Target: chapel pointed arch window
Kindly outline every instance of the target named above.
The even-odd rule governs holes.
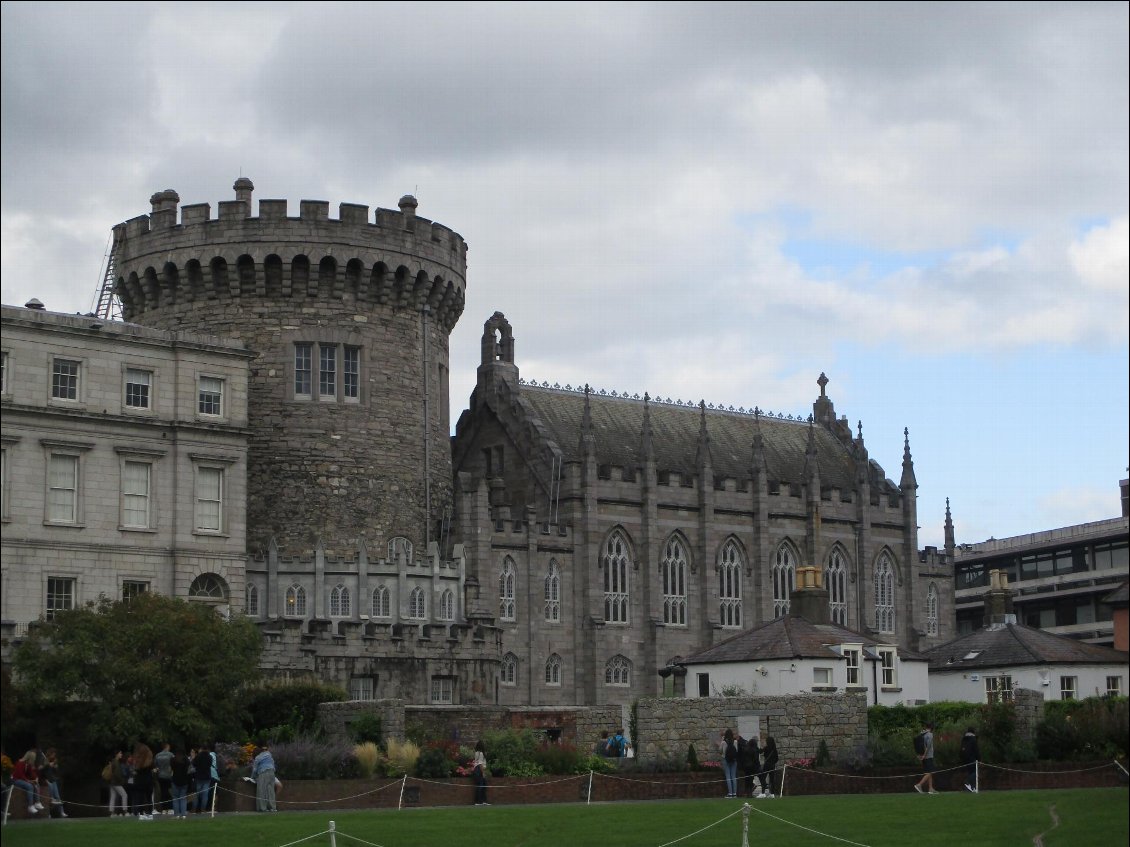
[[[349,617],[351,614],[351,596],[348,587],[342,584],[338,584],[331,591],[329,599],[329,617]]]
[[[797,557],[792,547],[787,543],[782,543],[777,549],[772,569],[774,618],[781,617],[788,614],[790,609],[790,596],[795,587],[795,580]]]
[[[629,600],[629,576],[631,565],[630,550],[627,540],[622,531],[616,530],[608,536],[603,548],[602,556],[604,599],[604,618],[607,623],[628,624]]]
[[[835,547],[829,556],[825,571],[824,584],[829,596],[829,615],[831,622],[841,626],[847,626],[847,607],[846,596],[847,572],[845,556],[839,547]]]
[[[632,665],[629,659],[619,654],[609,659],[605,667],[605,685],[622,686],[630,686]]]
[[[544,618],[546,622],[557,623],[561,618],[560,602],[561,594],[561,582],[560,567],[555,559],[550,559],[544,584]]]
[[[937,586],[935,583],[930,583],[927,594],[926,605],[926,634],[929,636],[937,636],[939,632],[939,616],[938,612],[939,598]]]
[[[378,586],[373,590],[371,606],[371,616],[378,618],[386,618],[391,617],[391,596],[389,588],[383,584]]]
[[[672,535],[664,546],[663,557],[660,565],[662,582],[664,623],[670,625],[687,626],[687,555],[685,546],[679,535]]]
[[[889,554],[884,551],[876,561],[874,572],[874,627],[877,632],[887,634],[893,634],[895,630],[895,614],[894,591],[895,580],[894,567]]]
[[[741,550],[736,541],[730,539],[723,545],[719,558],[718,572],[719,580],[719,617],[721,625],[725,628],[740,628],[742,624],[742,572],[745,565]]]
[[[507,556],[502,565],[499,578],[499,618],[503,621],[512,622],[516,620],[516,569],[514,561],[511,557]]]
[[[287,589],[285,593],[284,612],[285,616],[292,617],[304,617],[306,613],[306,591],[301,585],[295,584],[291,584]]]

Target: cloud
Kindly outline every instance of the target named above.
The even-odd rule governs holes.
[[[1130,286],[1130,219],[1124,215],[1104,226],[1097,226],[1090,229],[1083,238],[1072,242],[1068,249],[1071,264],[1078,278],[1085,284],[1101,292],[1116,293],[1125,297]]]

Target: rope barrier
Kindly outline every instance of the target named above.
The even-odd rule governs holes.
[[[852,841],[845,838],[811,828],[798,823],[793,822],[772,814],[759,807],[751,807],[754,812],[773,819],[781,823],[798,828],[819,836],[831,839],[857,847],[870,847],[868,845]],[[750,804],[745,804],[748,808]]]
[[[1105,769],[1112,765],[1109,763],[1094,767],[1088,768],[1051,771],[1038,771],[1010,768],[990,763],[982,763],[986,767],[1008,772],[1029,774],[1036,775],[1051,775],[1092,772]]]
[[[728,820],[738,814],[742,813],[743,809],[739,808],[733,812],[695,831],[658,846],[659,847],[668,847],[686,840],[702,833]]]
[[[904,779],[922,772],[918,770],[908,774],[877,776],[872,776],[826,772],[810,768],[798,768],[794,765],[794,770],[800,770],[804,772],[816,774],[823,776],[843,778],[848,779],[881,780]],[[963,769],[967,766],[963,764],[948,768],[940,769],[936,769],[931,773],[943,773]]]
[[[279,845],[279,847],[290,847],[330,833],[332,831],[327,829],[323,831],[283,845]]]
[[[393,780],[393,781],[381,787],[354,794],[341,797],[319,800],[296,800],[290,801],[276,799],[276,804],[283,805],[308,805],[334,803],[355,799],[373,794],[379,793],[401,782],[403,780]],[[217,785],[217,789],[236,796],[249,796],[219,785]],[[404,779],[408,779],[405,775]]]
[[[1126,775],[1130,778],[1130,773],[1121,763],[1114,759],[1113,764],[1117,767]]]
[[[578,781],[585,778],[586,774],[567,775],[560,779],[542,782],[512,783],[501,785],[492,785],[491,789],[499,789],[520,788],[533,786],[542,787],[570,781]],[[461,782],[441,781],[415,777],[407,777],[416,782],[427,784],[449,787],[465,787],[467,783]]]

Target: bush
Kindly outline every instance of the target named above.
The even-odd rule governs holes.
[[[700,765],[696,749],[693,743],[688,745],[687,754],[687,766],[689,770],[696,771],[700,769]]]
[[[395,777],[403,776],[414,771],[418,759],[420,755],[420,748],[412,741],[400,741],[389,737],[386,743],[386,758],[383,763],[386,776]]]
[[[817,746],[815,760],[815,764],[820,767],[826,766],[830,762],[831,756],[826,742],[824,739],[820,739]]]
[[[366,741],[357,745],[354,749],[354,756],[358,763],[362,776],[369,778],[373,776],[380,761],[381,757],[380,749],[375,742]]]
[[[316,706],[323,702],[339,702],[347,699],[347,693],[338,687],[318,683],[300,682],[296,683],[275,683],[252,689],[247,692],[245,730],[250,737],[259,740],[271,740],[275,742],[297,742],[300,736],[314,736],[320,731]]]
[[[587,773],[590,769],[588,765],[589,754],[578,751],[576,747],[570,744],[561,743],[557,744],[543,743],[539,749],[535,752],[534,761],[545,773],[566,775],[570,774]]]
[[[271,750],[280,779],[338,779],[355,778],[361,776],[361,766],[351,745],[324,741],[306,736],[294,741],[273,744]]]
[[[1045,706],[1045,720],[1038,725],[1036,731],[1036,749],[1040,758],[1067,760],[1077,758],[1126,756],[1130,749],[1130,710],[1126,698],[1089,698],[1079,701],[1049,701]]]
[[[443,748],[431,747],[420,752],[415,764],[415,776],[422,778],[442,779],[454,775],[457,764],[447,754]]]
[[[493,731],[483,734],[487,760],[493,776],[535,776],[544,772],[536,760],[541,738],[530,729]]]
[[[349,724],[349,728],[354,740],[360,744],[368,742],[378,746],[383,738],[383,730],[382,719],[377,712],[371,710],[364,712]]]

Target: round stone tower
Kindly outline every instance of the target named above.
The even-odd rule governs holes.
[[[288,217],[286,200],[259,200],[258,217],[252,214],[252,181],[242,177],[234,185],[236,200],[221,201],[214,219],[208,203],[180,207],[176,191],[154,193],[151,212],[114,227],[116,289],[125,320],[167,330],[183,330],[238,339],[257,354],[249,367],[248,552],[263,550],[273,535],[283,555],[308,557],[320,540],[329,556],[351,556],[363,538],[371,548],[401,535],[423,550],[434,539],[451,501],[448,389],[449,335],[465,307],[466,244],[456,232],[416,215],[417,200],[405,195],[397,211],[377,209],[371,220],[367,206],[342,203],[337,219],[330,219],[328,202],[301,200],[298,217]]]

